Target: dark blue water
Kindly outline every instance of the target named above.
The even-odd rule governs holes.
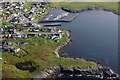
[[[79,13],[79,16],[74,20],[72,22],[62,23],[62,26],[60,26],[64,29],[69,30],[71,31],[71,35],[72,43],[62,50],[70,56],[77,57],[92,58],[97,60],[110,67],[116,72],[118,71],[118,16],[110,12],[100,11],[85,11],[81,13]],[[57,15],[63,12],[62,10],[54,10],[49,13],[55,15],[49,19],[52,19]],[[72,16],[76,14],[77,13],[71,13],[67,18]]]

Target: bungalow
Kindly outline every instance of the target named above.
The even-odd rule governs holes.
[[[25,45],[29,43],[26,42],[17,42],[17,45]]]
[[[20,48],[15,48],[14,51],[16,52],[20,51]]]
[[[63,32],[59,29],[55,30],[59,33],[61,33]]]
[[[44,34],[39,34],[37,35],[43,38],[47,38],[48,37]]]
[[[9,25],[5,26],[5,28],[14,28],[14,26],[12,25]]]
[[[60,34],[53,34],[60,39],[61,37],[62,39],[62,35]]]
[[[33,27],[33,24],[31,23],[27,23],[23,24],[23,27]]]
[[[10,50],[10,52],[19,52],[20,50],[20,48],[18,47],[11,47]]]
[[[30,19],[31,21],[35,19],[36,18],[32,18]]]
[[[30,37],[35,37],[35,34],[28,34],[27,37],[32,38]]]
[[[35,32],[41,31],[38,29],[34,29],[34,33]]]
[[[17,38],[21,38],[22,36],[22,34],[17,34]]]
[[[53,29],[46,29],[46,31],[51,32],[53,32]]]
[[[56,38],[58,38],[54,35],[50,38],[53,40]]]
[[[11,42],[7,42],[8,47],[9,46],[13,44]]]
[[[27,38],[27,34],[23,34],[23,38]]]

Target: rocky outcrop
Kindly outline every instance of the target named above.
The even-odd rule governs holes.
[[[81,79],[88,80],[90,79],[95,80],[93,79],[102,80],[119,80],[120,79],[118,74],[114,73],[110,68],[105,67],[94,69],[86,68],[72,67],[68,68],[64,68],[60,66],[54,66],[54,67],[47,69],[39,75],[38,75],[34,78],[47,79],[45,78],[50,79],[48,78],[53,79],[64,79],[68,78]]]
[[[36,76],[34,78],[46,79],[47,78],[54,78],[58,76],[60,74],[61,70],[60,66],[55,66],[53,67],[52,67],[48,69],[47,69]]]

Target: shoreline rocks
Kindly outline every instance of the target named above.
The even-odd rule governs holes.
[[[115,73],[109,68],[105,67],[94,69],[86,68],[72,67],[68,68],[64,68],[60,66],[55,66],[53,67],[52,67],[48,69],[47,69],[39,75],[38,75],[34,78],[47,79],[53,79],[51,80],[58,79],[73,79],[71,78],[76,79],[82,79],[87,80],[92,79],[92,80],[94,79],[97,80],[95,79],[100,80],[98,79],[103,80],[119,80],[120,78],[118,77],[120,76]]]
[[[96,79],[99,80],[103,79],[108,80],[114,80],[112,79],[118,80],[120,79],[119,75],[111,70],[110,68],[105,66],[101,63],[94,59],[90,59],[82,58],[83,57],[79,58],[66,56],[61,56],[62,52],[61,54],[61,49],[68,45],[71,41],[70,37],[71,35],[70,36],[70,31],[67,30],[67,41],[63,44],[62,45],[57,47],[54,52],[58,58],[70,59],[77,60],[86,61],[93,62],[93,63],[98,65],[99,67],[95,69],[91,68],[84,68],[76,67],[64,68],[60,66],[55,66],[48,69],[47,69],[41,73],[36,76],[35,78],[39,78],[43,79],[50,78],[55,79],[70,78],[70,79],[74,78],[72,79],[77,78],[84,78],[84,80],[88,80],[92,78],[96,80]],[[86,9],[79,11],[70,11],[63,8],[61,9],[66,11],[75,13],[84,11],[93,10],[101,10],[96,8],[91,9],[91,8]],[[115,14],[116,14],[120,15],[120,14],[113,10],[103,9],[101,9],[102,10],[112,12]]]
[[[90,59],[79,57],[78,58],[76,57],[65,56],[61,56],[61,54],[63,54],[61,51],[61,49],[68,45],[69,45],[70,41],[71,43],[70,35],[71,37],[70,32],[70,31],[67,30],[67,37],[68,39],[63,45],[59,46],[55,49],[55,53],[57,56],[57,57],[61,58],[59,57],[66,59],[79,60],[87,62],[91,62],[97,65],[99,67],[95,69],[99,69],[100,68],[105,69],[103,68],[108,69],[110,70],[108,71],[110,71],[118,77],[119,77],[119,75],[111,70],[109,67],[107,67],[100,62],[94,59]],[[90,68],[88,69],[92,69],[94,68]],[[114,79],[112,78],[110,77],[110,79]],[[89,68],[84,68],[87,69]],[[82,69],[81,67],[80,69]],[[85,70],[85,72],[86,72],[86,71]],[[105,72],[106,72],[106,71],[105,70]],[[92,75],[91,74],[91,76],[92,76]],[[94,75],[93,74],[93,76],[94,76]],[[100,75],[99,74],[99,76],[100,76]],[[102,77],[103,77],[103,76],[102,75]],[[101,80],[101,77],[100,78]]]
[[[92,8],[88,8],[80,10],[81,11],[73,10],[68,10],[62,7],[61,8],[62,10],[72,13],[79,13],[85,11],[96,10],[97,11],[101,10],[111,12],[117,15],[120,15],[120,13],[115,11],[116,10],[104,9]]]

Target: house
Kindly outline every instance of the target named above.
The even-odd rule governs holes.
[[[62,32],[59,28],[57,31],[58,33],[62,33]]]
[[[51,29],[46,29],[46,31],[50,32],[54,31]]]
[[[18,47],[11,47],[10,50],[10,52],[19,52],[20,50],[20,48]]]
[[[12,25],[9,25],[5,26],[5,28],[14,28],[14,26]]]
[[[61,37],[62,39],[62,35],[60,34],[53,34],[60,39]]]
[[[35,32],[41,31],[38,29],[34,29],[34,33]]]
[[[11,42],[7,42],[8,47],[9,46],[13,44]]]
[[[47,38],[48,37],[44,34],[39,34],[37,35],[43,38]]]
[[[28,34],[27,37],[32,38],[30,37],[35,37],[35,34]]]
[[[17,34],[17,38],[21,38],[22,36],[22,34]]]
[[[26,42],[17,42],[17,45],[25,45],[29,43]]]
[[[30,19],[31,21],[35,19],[36,18],[32,18]]]

